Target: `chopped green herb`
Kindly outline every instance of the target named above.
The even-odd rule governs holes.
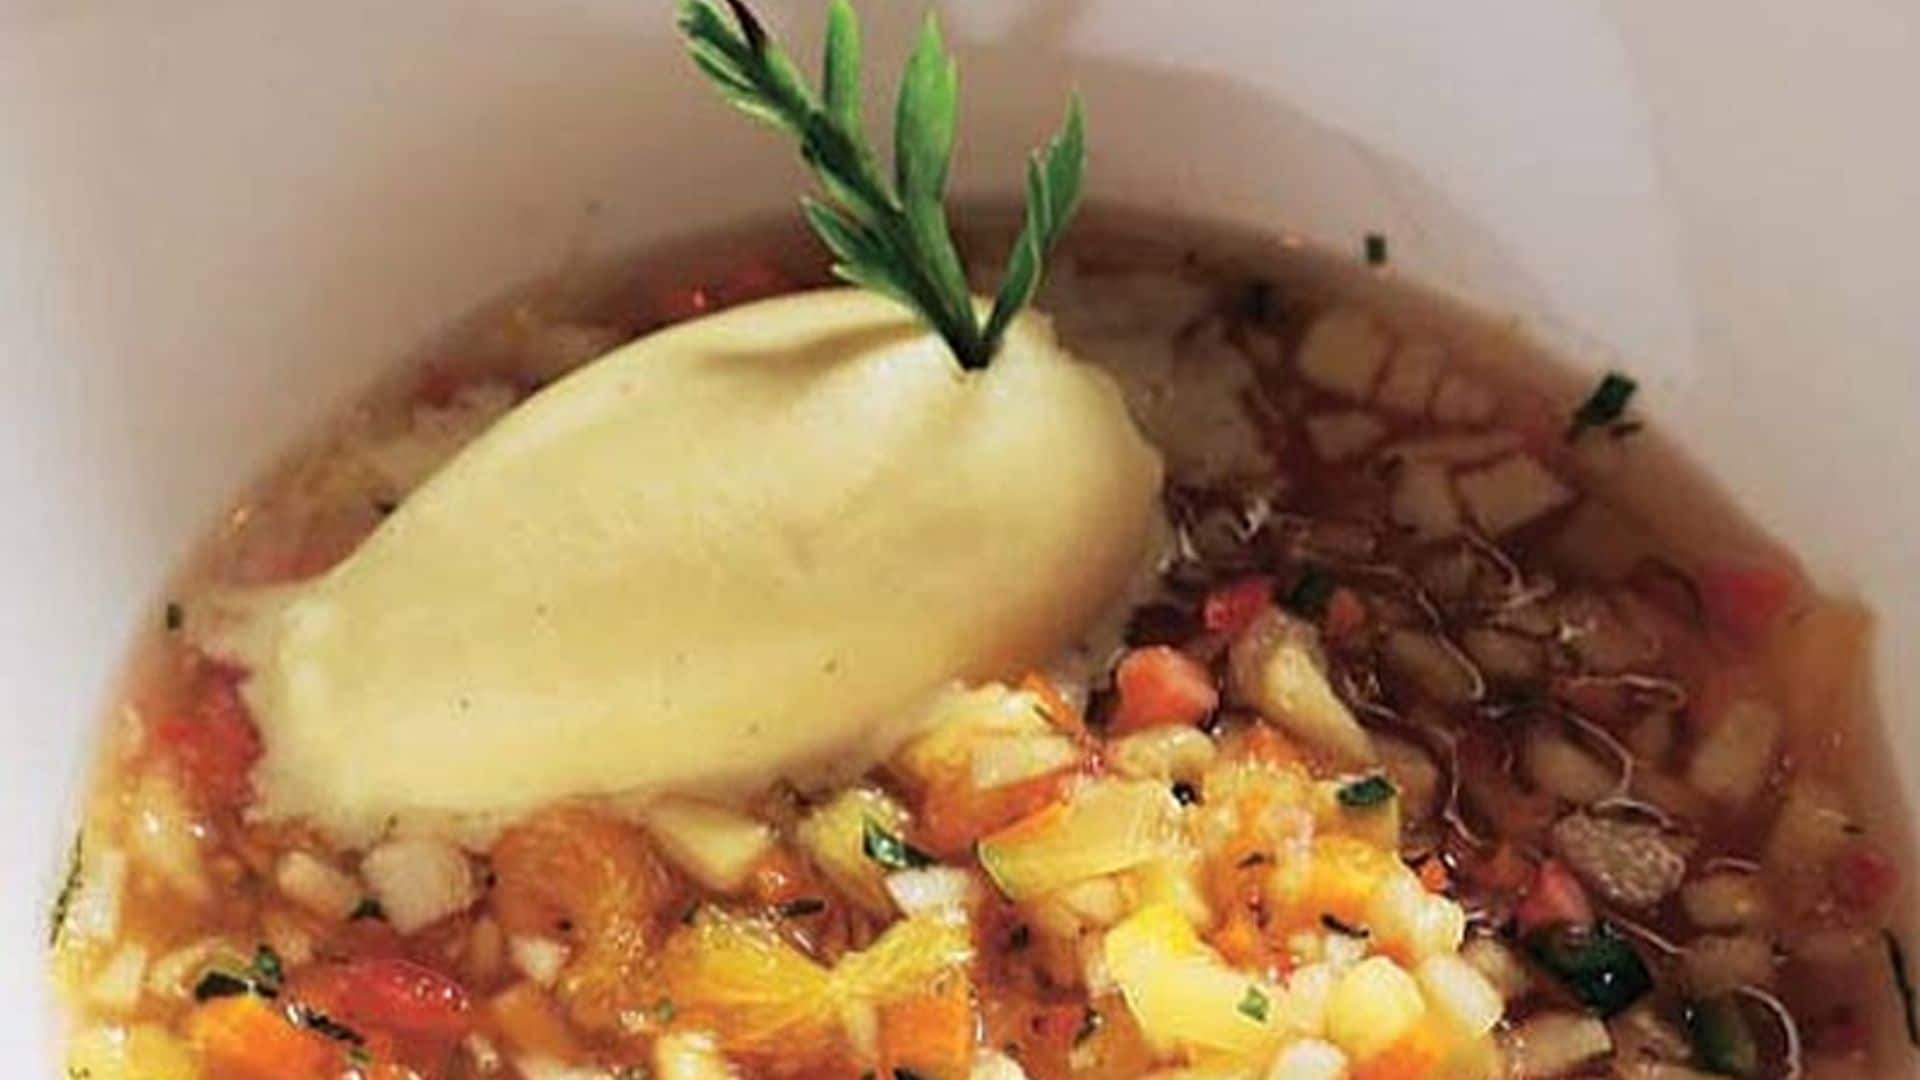
[[[775,908],[781,916],[791,918],[815,915],[825,910],[827,906],[823,899],[811,897],[801,897],[781,903]]]
[[[1575,411],[1566,436],[1570,442],[1587,430],[1607,428],[1621,421],[1627,407],[1639,387],[1631,378],[1616,372],[1608,372],[1601,380],[1589,396]]]
[[[1254,851],[1244,856],[1237,861],[1236,868],[1245,869],[1267,864],[1273,861],[1268,853],[1261,851]]]
[[[1760,1068],[1760,1050],[1752,1028],[1736,1002],[1730,998],[1722,997],[1692,1004],[1687,1011],[1687,1027],[1699,1063],[1716,1074],[1745,1078],[1757,1076]]]
[[[1577,998],[1607,1019],[1618,1013],[1652,989],[1652,978],[1635,949],[1603,922],[1591,928],[1569,924],[1547,927],[1527,937],[1527,951]]]
[[[821,89],[815,92],[742,0],[682,0],[678,20],[691,58],[727,101],[749,115],[796,137],[825,198],[802,200],[806,219],[834,256],[834,273],[845,281],[885,294],[913,310],[943,337],[963,369],[979,369],[989,364],[1015,314],[1030,302],[1040,283],[1044,259],[1077,207],[1085,162],[1084,118],[1080,101],[1072,98],[1062,130],[1028,162],[1026,218],[984,326],[973,301],[943,206],[956,131],[957,65],[944,46],[936,19],[928,15],[900,80],[895,116],[892,178],[886,176],[861,126],[860,26],[849,0],[832,0],[828,8]]]
[[[349,921],[374,920],[384,920],[386,916],[382,904],[374,897],[365,897],[356,906],[349,915]]]
[[[163,615],[164,628],[170,632],[178,631],[184,625],[184,610],[178,602],[170,601],[165,604]]]
[[[1317,566],[1308,566],[1283,598],[1283,605],[1289,610],[1304,617],[1319,618],[1325,611],[1338,582]]]
[[[83,831],[77,831],[69,848],[67,867],[62,884],[53,902],[49,917],[49,946],[58,946],[73,898],[81,882],[83,859]]]
[[[923,868],[932,865],[935,861],[930,855],[914,847],[873,819],[868,817],[863,824],[862,849],[866,857],[887,870],[903,870]]]
[[[220,971],[215,970],[205,973],[193,988],[193,996],[197,1002],[203,1002],[217,998],[240,996],[255,992],[255,986],[248,980]]]
[[[1243,997],[1237,1005],[1236,1010],[1242,1015],[1257,1023],[1265,1023],[1268,1019],[1270,1011],[1270,998],[1259,986],[1249,984]]]
[[[676,1006],[672,999],[664,997],[655,1002],[652,1010],[655,1017],[661,1024],[670,1023],[676,1015]]]
[[[284,967],[278,954],[266,944],[260,944],[257,948],[251,963],[250,972],[256,983],[266,988],[276,990],[280,987],[284,979]]]
[[[1073,1044],[1079,1046],[1098,1032],[1104,1023],[1104,1017],[1100,1011],[1089,1006],[1083,1009],[1083,1015],[1074,1035]]]
[[[1340,805],[1348,809],[1370,808],[1386,803],[1397,794],[1394,785],[1384,775],[1374,775],[1342,785],[1338,790],[1336,796]]]
[[[1364,239],[1364,247],[1365,259],[1368,265],[1376,267],[1386,266],[1388,259],[1388,243],[1385,235],[1377,232],[1368,232]]]
[[[1181,805],[1186,806],[1194,805],[1200,801],[1200,793],[1194,785],[1185,781],[1178,781],[1171,786],[1171,793],[1176,801]]]
[[[1321,917],[1321,923],[1328,930],[1348,937],[1365,939],[1370,937],[1370,929],[1366,927],[1350,924],[1329,913],[1323,913]]]
[[[1920,1013],[1916,1009],[1916,992],[1903,944],[1897,935],[1891,930],[1883,930],[1882,934],[1896,989],[1900,997],[1900,1006],[1910,1044],[1920,1049]]]
[[[290,1011],[292,1017],[299,1025],[331,1039],[357,1046],[364,1044],[365,1038],[357,1031],[306,1005],[296,1005]]]

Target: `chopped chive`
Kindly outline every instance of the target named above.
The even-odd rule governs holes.
[[[278,954],[268,945],[260,944],[257,948],[250,967],[250,971],[257,983],[266,988],[277,989],[284,981],[284,967]]]
[[[1896,988],[1901,1000],[1901,1010],[1910,1044],[1920,1049],[1920,1011],[1916,1011],[1916,992],[1902,942],[1892,930],[1882,930],[1883,937]]]
[[[1365,235],[1364,242],[1364,248],[1365,260],[1368,265],[1376,267],[1386,266],[1388,259],[1388,243],[1385,235],[1378,232],[1370,232]]]
[[[914,847],[873,819],[866,818],[863,825],[862,850],[866,857],[887,870],[903,870],[924,868],[933,864],[935,860],[928,854]]]
[[[57,946],[61,938],[71,903],[81,881],[83,860],[83,832],[77,830],[68,852],[67,867],[62,884],[53,902],[49,918],[49,947]]]
[[[1342,785],[1337,792],[1337,800],[1344,807],[1350,809],[1370,808],[1381,804],[1395,796],[1396,790],[1391,782],[1383,775],[1374,775]]]
[[[1606,373],[1586,400],[1575,410],[1567,434],[1568,441],[1576,439],[1585,431],[1610,427],[1621,421],[1628,405],[1638,389],[1638,384],[1632,378],[1616,372]]]
[[[193,997],[198,1002],[204,1002],[218,998],[240,996],[254,992],[254,986],[246,980],[221,971],[208,971],[193,987]]]
[[[1337,584],[1328,573],[1316,566],[1308,566],[1288,591],[1282,603],[1289,610],[1304,617],[1317,618],[1325,612]]]
[[[174,632],[180,630],[184,623],[184,611],[182,605],[176,601],[168,601],[165,605],[163,615],[164,628],[169,632]]]
[[[810,897],[801,897],[777,904],[776,910],[781,916],[791,918],[815,915],[826,909],[826,902],[820,898]]]
[[[1324,928],[1344,936],[1363,939],[1370,937],[1370,929],[1364,926],[1350,924],[1329,913],[1322,913],[1321,922]]]
[[[1177,781],[1171,787],[1171,792],[1174,798],[1180,805],[1187,806],[1194,805],[1200,801],[1200,794],[1193,784],[1183,781]]]
[[[365,1038],[356,1030],[309,1006],[300,1005],[293,1007],[292,1014],[294,1019],[299,1025],[331,1039],[359,1046],[365,1043]]]
[[[376,898],[370,897],[364,897],[356,906],[349,915],[349,921],[376,920],[385,920],[384,908]]]
[[[1235,1008],[1240,1014],[1257,1023],[1266,1023],[1270,1012],[1270,1000],[1267,994],[1256,985],[1249,984],[1244,996]]]

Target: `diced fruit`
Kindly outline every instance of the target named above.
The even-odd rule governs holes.
[[[470,866],[462,852],[445,841],[424,837],[409,837],[385,842],[368,852],[362,861],[360,871],[390,924],[402,934],[410,934],[472,905],[476,894]]]
[[[249,993],[207,1001],[189,1015],[185,1029],[197,1055],[215,1076],[235,1080],[333,1080],[345,1058],[337,1044],[314,1032],[293,1025],[276,1005]]]
[[[773,832],[765,823],[733,809],[690,798],[670,796],[652,802],[643,813],[643,821],[664,856],[706,889],[728,894],[740,891],[758,862],[774,847]]]
[[[1168,853],[1175,841],[1180,808],[1165,785],[1150,782],[1109,780],[1091,784],[1065,802],[1057,803],[980,841],[978,859],[1003,892],[1015,900],[1032,898],[1081,880],[1131,869]]]
[[[1327,1032],[1329,1039],[1361,1063],[1382,1053],[1414,1028],[1426,1010],[1417,982],[1390,959],[1376,956],[1362,961],[1346,972],[1335,986],[1327,1007]]]
[[[1200,1053],[1247,1055],[1274,1043],[1277,1033],[1275,1011],[1281,990],[1231,968],[1201,942],[1187,919],[1169,905],[1146,906],[1108,932],[1103,946],[1107,967],[1149,1043],[1169,1050],[1178,1048]]]
[[[888,915],[894,908],[883,884],[887,870],[865,854],[865,836],[870,823],[896,836],[903,834],[910,820],[907,811],[897,800],[873,787],[862,786],[845,789],[802,821],[795,833],[800,845],[830,883],[870,913]]]
[[[916,1076],[942,1080],[966,1076],[973,1054],[975,1019],[968,980],[957,973],[936,980],[929,989],[891,1002],[880,1009],[879,1049],[883,1075],[898,1075],[903,1071]]]
[[[1202,623],[1210,631],[1231,636],[1240,633],[1273,604],[1273,580],[1266,576],[1247,577],[1209,593],[1202,604]]]
[[[1415,968],[1415,976],[1430,1006],[1456,1030],[1470,1036],[1477,1036],[1492,1030],[1504,1013],[1504,1002],[1500,993],[1488,979],[1470,963],[1457,955],[1449,953],[1429,956]]]
[[[1235,696],[1256,708],[1268,721],[1344,766],[1372,765],[1375,755],[1369,737],[1328,683],[1315,631],[1307,624],[1273,609],[1261,615],[1233,645],[1229,660]]]
[[[1197,661],[1175,649],[1163,645],[1133,649],[1120,661],[1114,676],[1119,702],[1111,721],[1111,732],[1121,735],[1163,725],[1193,726],[1206,718],[1218,706],[1219,698],[1208,670]]]
[[[884,884],[887,892],[901,912],[909,916],[946,910],[965,910],[973,900],[974,880],[965,870],[948,866],[934,866],[925,868],[896,871],[886,876]]]
[[[1082,759],[1079,745],[1071,738],[1058,734],[1048,734],[984,737],[975,744],[971,757],[970,778],[973,787],[981,790],[999,788],[1034,779],[1075,765]]]
[[[660,1080],[735,1080],[737,1075],[720,1051],[716,1041],[707,1033],[677,1030],[668,1032],[655,1042],[653,1051],[654,1075]]]

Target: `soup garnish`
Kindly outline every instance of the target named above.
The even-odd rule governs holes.
[[[960,374],[967,344],[928,337],[878,300],[773,299],[827,282],[836,271],[791,231],[762,230],[552,288],[486,314],[284,466],[213,536],[142,643],[111,724],[53,920],[55,977],[76,1009],[67,1075],[91,1080],[706,1080],[726,1077],[1265,1078],[1887,1076],[1911,1064],[1901,1039],[1900,840],[1865,816],[1859,701],[1869,620],[1858,606],[1816,594],[1786,555],[1738,530],[1682,475],[1664,509],[1638,501],[1623,480],[1655,467],[1658,442],[1627,414],[1634,388],[1622,375],[1581,390],[1549,389],[1531,348],[1385,275],[1287,246],[1116,215],[1063,237],[1039,289],[1059,345],[1019,317],[985,370]],[[354,764],[291,805],[273,772],[286,736],[250,688],[260,671],[234,663],[234,599],[312,594],[449,504],[471,459],[595,374],[687,362],[715,333],[777,359],[825,320],[912,338],[920,351],[872,354],[987,397],[1022,377],[1100,388],[1115,404],[1125,439],[1068,440],[981,475],[1009,479],[1010,503],[980,497],[943,524],[859,550],[862,602],[820,612],[783,608],[771,589],[708,592],[708,607],[648,603],[680,586],[658,574],[634,618],[675,631],[626,658],[689,662],[757,641],[755,662],[704,668],[703,679],[738,684],[737,711],[772,741],[775,723],[848,723],[809,698],[779,658],[789,639],[821,640],[887,601],[883,595],[967,567],[954,594],[1047,598],[1071,629],[878,718],[894,737],[834,775],[767,770],[733,798],[683,788],[558,785],[522,806],[492,798],[422,814],[404,799],[337,809],[379,763]],[[580,770],[635,749],[558,720],[598,679],[525,708],[534,737],[494,760],[504,789],[535,784],[551,755]],[[694,492],[699,499],[761,492],[766,533],[807,503],[775,483],[827,476],[797,439]],[[1164,515],[1167,541],[1123,618],[1095,618],[1125,574],[1066,589],[1079,563],[1130,564],[1148,515],[1112,511],[1141,488]],[[458,740],[417,713],[383,722],[380,755],[428,757],[419,787],[471,766]],[[830,659],[837,666],[929,648],[965,609],[926,604]],[[693,6],[682,16],[734,65],[780,55],[748,12]],[[952,433],[983,414],[920,405],[941,440],[906,459],[917,484],[977,450]],[[1009,237],[1036,256],[1033,199],[1012,228],[961,221],[953,251],[986,250]],[[831,9],[829,86],[848,87],[856,34],[848,8]],[[482,607],[397,583],[392,602],[470,625]],[[1104,407],[1020,413],[1017,430],[1078,423],[1113,435]],[[669,763],[716,735],[689,722],[650,744]],[[486,624],[531,657],[538,620]],[[938,90],[950,71],[924,35],[915,61]],[[512,542],[512,529],[483,527],[438,552]],[[796,549],[714,549],[715,560],[797,558]],[[839,449],[858,439],[832,423],[801,433]],[[830,349],[822,367],[859,369],[859,349]],[[1057,521],[1049,562],[1024,537]],[[748,415],[767,430],[801,395]],[[973,548],[1011,550],[983,579]],[[598,362],[623,340],[687,322]],[[1129,478],[1090,503],[1076,491]]]

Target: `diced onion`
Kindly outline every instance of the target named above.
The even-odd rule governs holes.
[[[201,834],[175,782],[167,774],[155,771],[144,774],[133,791],[133,812],[127,834],[128,850],[136,862],[163,881],[179,898],[198,903],[211,897],[212,891],[203,866]]]
[[[977,790],[1004,786],[1043,775],[1074,764],[1081,754],[1072,739],[1056,734],[1002,736],[982,738],[974,745],[970,765],[972,783]]]
[[[1450,373],[1443,377],[1435,391],[1430,411],[1435,420],[1451,424],[1479,424],[1491,419],[1497,404],[1491,392],[1477,381],[1459,373]]]
[[[1359,456],[1380,441],[1386,435],[1386,425],[1377,417],[1359,409],[1314,414],[1303,421],[1307,436],[1317,456],[1328,463],[1339,463]]]
[[[532,935],[513,935],[507,939],[507,954],[514,967],[533,983],[544,988],[551,988],[569,959],[569,950],[565,944],[548,938]]]
[[[1414,979],[1390,959],[1377,955],[1360,962],[1340,978],[1327,1003],[1327,1037],[1356,1059],[1363,1062],[1381,1053],[1413,1028],[1425,1014],[1426,1004]]]
[[[1309,383],[1330,393],[1353,400],[1362,400],[1368,397],[1386,359],[1388,341],[1373,320],[1355,310],[1335,308],[1320,316],[1307,331],[1299,347],[1297,363],[1301,377]]]
[[[1515,454],[1489,465],[1462,473],[1457,480],[1460,496],[1473,518],[1487,535],[1498,537],[1538,519],[1572,501],[1574,492],[1534,458],[1524,454]]]
[[[1508,1062],[1511,1075],[1529,1080],[1558,1077],[1569,1074],[1580,1067],[1611,1052],[1614,1045],[1606,1025],[1597,1018],[1577,1013],[1555,1011],[1537,1014],[1521,1024],[1510,1033],[1507,1040]]]
[[[1431,462],[1404,461],[1396,471],[1389,503],[1389,512],[1395,522],[1409,529],[1420,539],[1433,540],[1458,534],[1461,527],[1460,512],[1452,491],[1450,478],[1445,467]]]
[[[467,908],[475,898],[471,869],[463,853],[444,841],[422,837],[389,840],[368,852],[359,868],[390,924],[404,936]]]
[[[274,877],[279,890],[292,901],[314,914],[333,922],[345,921],[363,900],[363,889],[351,875],[304,851],[294,850],[282,855],[275,868]]]
[[[1446,355],[1440,346],[1426,341],[1405,344],[1395,353],[1375,394],[1376,403],[1392,411],[1419,416],[1426,412],[1445,365]]]
[[[1469,940],[1460,953],[1462,960],[1474,967],[1505,1000],[1512,1001],[1524,996],[1532,990],[1532,978],[1526,965],[1511,949],[1492,937],[1479,936]]]
[[[1335,1045],[1316,1039],[1308,1039],[1289,1044],[1276,1056],[1267,1073],[1267,1080],[1343,1080],[1349,1075],[1346,1055]]]
[[[1198,778],[1217,757],[1217,747],[1212,738],[1195,728],[1179,725],[1162,725],[1109,741],[1105,751],[1106,761],[1118,774],[1130,778],[1169,781],[1181,780],[1190,782]]]
[[[1498,989],[1470,963],[1453,953],[1430,955],[1416,967],[1415,976],[1430,1006],[1446,1018],[1458,1030],[1470,1036],[1476,1036],[1491,1031],[1504,1014],[1504,1001]]]
[[[909,916],[944,910],[965,910],[973,896],[972,879],[965,871],[948,865],[893,872],[885,878],[884,885],[888,894],[902,913]]]
[[[1752,934],[1706,935],[1687,943],[1682,958],[1682,967],[1690,990],[1700,998],[1716,997],[1743,986],[1766,988],[1773,984],[1776,964],[1775,951],[1770,941]]]
[[[668,796],[649,803],[643,814],[645,824],[665,856],[707,890],[730,894],[743,887],[756,864],[775,846],[772,831],[765,823],[731,808],[691,798]]]
[[[1535,725],[1526,738],[1523,749],[1523,758],[1528,777],[1536,788],[1569,802],[1587,806],[1615,793],[1621,784],[1617,771],[1560,731],[1545,725]]]
[[[1725,808],[1738,809],[1748,804],[1761,790],[1774,769],[1783,727],[1779,713],[1763,702],[1744,698],[1723,710],[1698,744],[1688,765],[1687,779],[1694,788]]]

